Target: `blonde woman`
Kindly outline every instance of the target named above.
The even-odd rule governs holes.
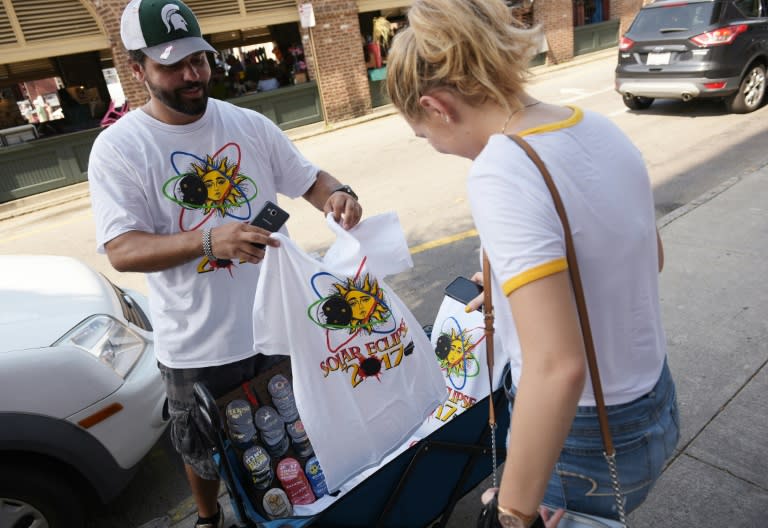
[[[567,268],[563,232],[549,193],[537,168],[506,134],[520,134],[537,151],[552,174],[568,213],[582,276],[627,511],[641,505],[677,444],[679,434],[675,387],[667,366],[665,339],[660,317],[658,275],[664,259],[655,224],[654,205],[648,175],[640,153],[617,127],[599,114],[536,100],[524,90],[526,68],[536,37],[533,31],[520,28],[502,0],[415,0],[408,14],[408,27],[397,34],[389,54],[387,83],[391,99],[418,136],[427,139],[436,150],[473,159],[467,182],[468,197],[481,243],[490,258],[496,309],[496,329],[511,357],[512,385],[508,390],[513,407],[506,462],[498,494],[502,526],[531,526],[540,505],[618,518],[602,446],[580,328]]]

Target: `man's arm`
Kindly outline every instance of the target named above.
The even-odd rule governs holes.
[[[333,213],[334,219],[341,224],[344,229],[349,229],[355,226],[359,221],[362,215],[362,208],[356,199],[349,194],[340,191],[333,192],[343,185],[327,172],[320,170],[317,175],[316,181],[303,196],[309,202],[316,208],[326,213]]]
[[[167,235],[152,234],[140,231],[131,231],[118,236],[105,244],[106,252],[111,264],[119,272],[155,272],[175,267],[204,256],[203,243],[203,229]],[[264,250],[254,247],[252,243],[260,243],[279,248],[279,241],[269,237],[269,231],[240,222],[231,222],[211,229],[211,251],[217,259],[241,260],[258,264],[264,257]]]

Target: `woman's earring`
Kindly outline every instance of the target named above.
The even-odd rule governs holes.
[[[450,123],[450,119],[448,115],[446,115],[448,114],[444,115],[444,120],[446,124]]]

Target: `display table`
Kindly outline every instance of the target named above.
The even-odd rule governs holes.
[[[0,129],[0,145],[6,146],[36,139],[39,137],[37,130],[33,124],[27,124],[3,129]]]

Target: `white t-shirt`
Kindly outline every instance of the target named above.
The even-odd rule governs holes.
[[[640,153],[620,130],[605,117],[575,108],[570,119],[521,133],[543,160],[561,194],[571,227],[586,299],[606,404],[611,405],[629,402],[649,392],[658,380],[666,355],[665,338],[661,322],[658,286],[657,244],[653,197],[647,172]],[[550,194],[539,171],[523,150],[507,137],[494,134],[472,165],[467,184],[472,213],[483,245],[489,256],[493,273],[497,329],[510,356],[513,381],[518,384],[521,370],[521,352],[509,303],[501,301],[514,290],[537,279],[567,269],[563,231]],[[591,383],[587,380],[579,405],[595,405]]]
[[[389,213],[368,218],[347,233],[329,217],[329,225],[338,237],[321,262],[310,257],[291,241],[278,234],[280,248],[268,247],[256,295],[253,310],[255,350],[265,354],[290,354],[295,398],[305,428],[324,473],[328,489],[333,491],[365,469],[375,466],[405,442],[445,398],[445,383],[426,334],[402,301],[383,280],[385,276],[408,269],[412,263],[397,217]]]
[[[277,126],[260,114],[209,98],[207,110],[200,119],[188,125],[174,126],[162,123],[140,110],[130,112],[98,136],[91,152],[88,174],[97,234],[98,251],[105,252],[104,244],[120,235],[133,230],[157,234],[170,234],[213,227],[229,222],[247,222],[257,214],[266,200],[275,202],[277,192],[295,198],[305,193],[315,181],[318,169],[302,156]],[[227,364],[252,355],[252,327],[248,324],[260,266],[236,261],[211,263],[204,256],[182,265],[147,275],[156,353],[159,362],[173,368],[193,368]]]

